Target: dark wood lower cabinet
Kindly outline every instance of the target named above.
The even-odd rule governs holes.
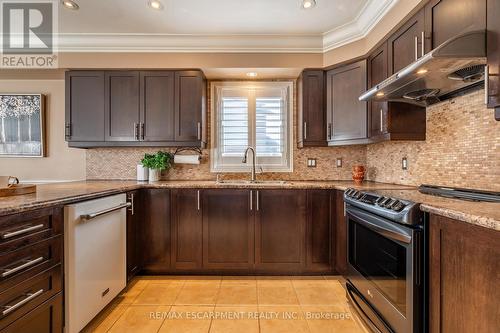
[[[137,191],[132,191],[127,193],[127,201],[133,203],[131,207],[127,209],[127,280],[129,280],[139,272],[141,268],[141,253],[142,249],[141,234],[143,223],[143,215],[142,211],[143,203],[141,193],[138,189]]]
[[[142,266],[144,272],[154,274],[170,272],[170,243],[171,239],[170,234],[170,190],[166,189],[147,189],[143,191],[144,209],[145,209],[144,218],[141,229],[142,238],[141,239],[143,246],[141,250],[142,254]]]
[[[302,190],[259,190],[254,192],[256,192],[255,247],[255,267],[257,271],[298,272],[303,271],[305,264],[305,233],[307,217],[307,198],[306,191]]]
[[[498,285],[500,274],[500,232],[435,215],[431,215],[430,222],[430,290],[429,294],[430,314],[430,333],[497,332],[500,326],[499,306],[500,292]]]
[[[321,190],[309,190],[307,193],[307,210],[308,208],[306,231],[306,270],[309,272],[330,272],[332,260],[332,225],[331,202],[332,196],[336,192]]]
[[[345,215],[345,208],[343,198],[344,191],[337,190],[335,193],[335,210],[332,211],[334,216],[335,221],[334,238],[334,267],[337,274],[343,275],[347,275],[347,227]]]
[[[176,270],[197,270],[202,268],[202,227],[201,200],[201,190],[195,189],[177,189],[171,191],[172,199],[172,240],[171,244],[172,262],[172,268]]]
[[[202,202],[203,224],[203,269],[226,270],[248,270],[252,269],[254,261],[254,227],[252,197],[252,191],[247,190],[229,189],[209,189],[203,191]]]

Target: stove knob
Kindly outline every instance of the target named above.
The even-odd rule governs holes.
[[[349,198],[352,194],[353,190],[352,188],[348,188],[346,191],[346,194]]]
[[[388,201],[385,202],[384,205],[385,208],[390,209],[390,208],[392,205],[396,200],[391,198],[388,198]]]
[[[380,205],[386,198],[382,196],[378,198],[375,202],[377,205]]]
[[[392,206],[392,208],[393,210],[398,212],[402,210],[405,206],[402,202],[398,201],[397,203]]]
[[[379,204],[379,206],[384,207],[385,207],[385,205],[392,199],[390,198],[384,198]]]
[[[363,195],[363,193],[359,191],[356,191],[355,197],[356,199],[360,199]]]
[[[394,199],[394,200],[391,204],[389,208],[392,209],[400,203],[400,201],[396,199]]]

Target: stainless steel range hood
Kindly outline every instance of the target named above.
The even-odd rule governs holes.
[[[443,96],[481,81],[484,77],[484,66],[486,62],[486,31],[476,31],[460,35],[449,40],[411,64],[369,90],[358,98],[362,101],[374,100],[406,102],[424,107],[440,101]]]

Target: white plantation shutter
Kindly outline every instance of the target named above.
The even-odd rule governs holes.
[[[251,165],[242,163],[244,151],[250,146],[256,149],[257,159],[257,165],[265,171],[278,171],[288,172],[292,171],[291,158],[291,96],[292,84],[288,82],[254,82],[250,83],[232,82],[218,82],[213,84],[212,90],[214,99],[212,118],[212,141],[214,145],[212,152],[212,171],[248,172]]]

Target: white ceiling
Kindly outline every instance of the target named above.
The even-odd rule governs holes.
[[[149,8],[146,0],[74,0],[81,6],[78,11],[69,10],[59,6],[59,50],[69,52],[324,52],[364,37],[398,0],[317,0],[317,6],[306,11],[300,7],[301,0],[161,0],[164,6],[163,10],[159,11]]]
[[[231,34],[321,34],[345,24],[355,19],[369,0],[317,0],[317,6],[308,10],[301,9],[300,0],[161,0],[165,8],[160,11],[151,9],[147,5],[147,0],[75,0],[80,6],[78,12],[61,8],[60,13],[60,31],[64,33],[130,33],[153,34]]]

